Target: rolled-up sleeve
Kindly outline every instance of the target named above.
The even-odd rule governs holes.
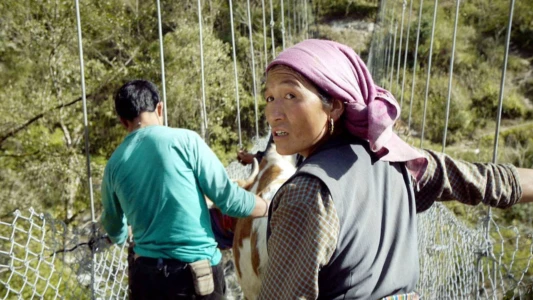
[[[101,188],[101,192],[103,211],[100,220],[101,223],[106,232],[113,243],[120,244],[124,243],[128,235],[127,221],[118,199],[112,187],[110,180],[109,169],[106,168]]]
[[[428,161],[427,169],[415,188],[415,196],[417,207],[417,212],[421,212],[429,208],[436,201],[445,201],[456,200],[462,203],[472,205],[483,203],[492,207],[505,208],[512,206],[519,201],[522,195],[522,191],[517,170],[513,165],[507,164],[479,163],[472,163],[460,160],[456,160],[445,154],[437,153],[430,150],[422,150]]]
[[[315,177],[305,175],[296,177],[291,182],[280,189],[273,202],[273,210],[270,222],[271,234],[268,240],[268,246],[269,262],[263,278],[259,299],[316,299],[319,293],[318,280],[318,274],[321,268],[328,263],[335,250],[339,232],[339,221],[335,206],[327,188],[320,180]]]

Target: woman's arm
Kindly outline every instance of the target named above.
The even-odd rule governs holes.
[[[506,208],[520,202],[532,201],[531,196],[531,170],[525,169],[520,170],[510,164],[478,163],[472,163],[461,160],[455,159],[447,155],[429,150],[422,150],[428,161],[428,165],[426,171],[415,188],[415,193],[417,212],[421,212],[427,209],[436,201],[450,201],[455,200],[465,204],[476,205],[483,203],[491,207]],[[522,189],[527,186],[529,181],[529,191],[522,198]],[[521,182],[520,177],[525,181]]]
[[[268,250],[269,262],[264,272],[260,295],[257,299],[316,299],[318,295],[318,272],[324,265],[328,263],[336,247],[339,228],[339,222],[335,207],[327,189],[317,178],[310,176],[297,176],[291,183],[283,186],[275,197],[275,203],[270,221],[271,234],[268,240]]]

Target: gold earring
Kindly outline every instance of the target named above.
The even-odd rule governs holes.
[[[330,118],[329,121],[329,134],[332,135],[333,135],[334,129],[334,122],[333,118]]]

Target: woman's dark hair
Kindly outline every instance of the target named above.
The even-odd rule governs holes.
[[[322,101],[323,105],[329,107],[331,106],[333,101],[332,97],[328,94],[322,89],[316,85],[312,82],[308,80],[308,82],[314,86],[317,91],[319,97]]]
[[[139,116],[143,112],[154,112],[158,103],[160,102],[157,86],[151,82],[146,80],[133,80],[123,85],[118,91],[115,96],[115,108],[118,115],[122,118],[131,121]]]

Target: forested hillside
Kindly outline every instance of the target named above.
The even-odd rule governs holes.
[[[0,3],[0,153],[0,216],[6,216],[16,209],[34,208],[50,212],[68,224],[88,221],[90,201],[87,182],[78,38],[74,1],[25,1],[5,0]],[[168,121],[169,126],[188,128],[201,134],[225,164],[232,160],[239,144],[239,122],[244,146],[250,146],[256,133],[254,93],[246,1],[234,1],[233,6],[236,59],[233,59],[229,2],[220,0],[202,1],[203,64],[201,60],[197,1],[161,1]],[[106,161],[125,135],[113,111],[113,92],[126,81],[137,78],[149,79],[162,88],[156,1],[107,0],[103,1],[80,1],[89,130],[89,149],[97,210],[99,202],[99,184]],[[465,158],[490,161],[503,56],[505,32],[509,6],[506,0],[462,2],[456,56],[452,111],[448,133],[448,151]],[[504,105],[500,161],[533,167],[533,127],[532,121],[533,77],[533,0],[521,0],[516,3]],[[306,36],[338,40],[354,47],[367,60],[373,24],[379,17],[379,2],[358,0],[317,0],[309,2],[286,0],[284,6],[286,44],[290,45]],[[426,146],[440,150],[443,126],[443,107],[447,92],[448,72],[455,1],[440,1],[433,56],[433,65],[426,131]],[[273,54],[282,51],[281,2],[273,1],[274,26],[270,27],[271,8],[266,6],[267,27],[264,31],[261,1],[253,0],[251,6],[256,85],[259,92],[262,71]],[[419,74],[423,74],[429,51],[431,25],[430,13],[426,13],[422,23],[418,54]],[[411,71],[415,47],[418,1],[414,2],[411,20],[406,78],[406,86],[411,86]],[[412,142],[419,134],[422,122],[422,101],[413,101],[413,124],[405,133]],[[258,94],[259,134],[264,135],[268,128],[261,113],[264,103]],[[425,77],[421,75],[414,94],[416,99],[423,98]],[[201,128],[203,95],[204,93],[207,128]],[[403,110],[408,110],[410,90],[404,90]],[[401,17],[403,1],[398,1],[395,15]],[[397,84],[391,88],[399,100],[402,91]],[[424,11],[433,11],[433,2],[426,1]],[[238,123],[236,94],[239,98],[240,119]],[[468,147],[479,148],[481,152],[465,151]],[[202,86],[201,64],[204,68],[205,82]],[[234,76],[234,60],[237,66],[237,85]],[[356,30],[353,24],[365,24]]]

